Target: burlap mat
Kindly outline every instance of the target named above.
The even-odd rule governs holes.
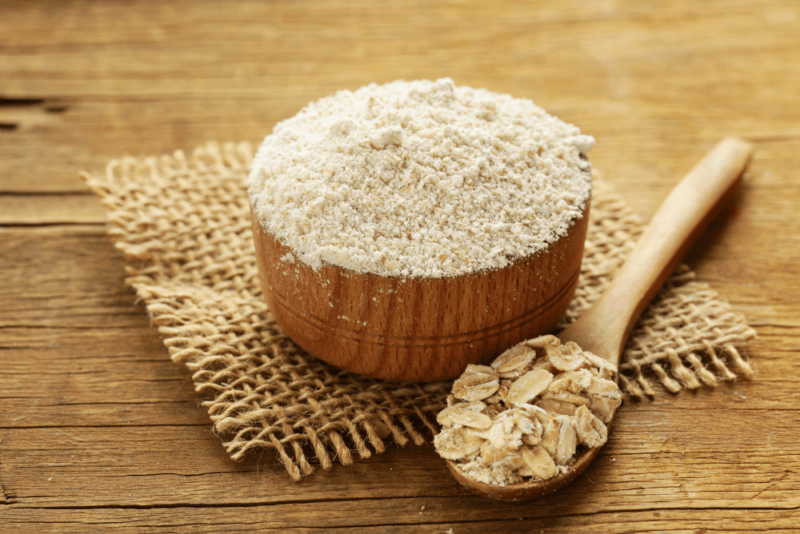
[[[173,361],[184,363],[191,371],[196,390],[212,398],[205,403],[215,431],[226,438],[224,445],[233,459],[241,459],[250,449],[274,448],[294,480],[311,473],[314,459],[327,470],[335,459],[350,465],[354,449],[362,458],[384,451],[387,437],[400,444],[428,442],[436,431],[435,415],[444,406],[450,383],[399,383],[371,379],[338,370],[310,356],[292,342],[274,321],[261,295],[253,248],[245,181],[253,151],[249,144],[210,145],[195,150],[190,157],[179,151],[173,155],[142,159],[124,158],[110,162],[104,176],[82,175],[109,209],[110,235],[129,260],[127,283],[134,287],[163,338]],[[657,396],[650,380],[657,379],[672,393],[737,378],[732,369],[749,378],[753,372],[736,350],[756,333],[684,265],[675,273],[640,320],[630,340],[621,367],[621,385],[630,397]],[[593,194],[590,226],[579,287],[564,324],[574,319],[601,294],[643,227],[604,181],[597,180]]]

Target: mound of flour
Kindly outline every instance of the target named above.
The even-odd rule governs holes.
[[[502,268],[519,258],[535,254],[566,233],[573,221],[581,215],[591,192],[590,163],[583,157],[594,145],[594,139],[524,99],[456,85],[449,79],[368,85],[356,91],[342,91],[306,106],[295,116],[278,124],[256,153],[249,177],[249,193],[254,215],[265,229],[289,247],[297,258],[316,269],[326,263],[363,273],[409,277],[444,277]]]

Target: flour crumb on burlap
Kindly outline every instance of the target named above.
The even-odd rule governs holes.
[[[369,85],[353,92],[343,91],[309,104],[294,117],[279,123],[257,151],[249,176],[249,194],[254,214],[263,227],[291,249],[295,258],[317,269],[327,263],[362,273],[408,277],[445,277],[496,269],[541,251],[567,232],[574,220],[582,216],[591,191],[591,167],[585,155],[594,145],[594,140],[525,99],[456,85],[449,79]]]

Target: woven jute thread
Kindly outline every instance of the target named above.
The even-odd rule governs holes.
[[[249,143],[198,147],[189,157],[182,151],[158,157],[117,159],[108,164],[105,175],[81,174],[109,209],[110,235],[128,260],[128,281],[145,305],[174,362],[182,362],[192,373],[195,389],[210,396],[205,405],[216,432],[225,438],[223,445],[233,459],[241,459],[252,449],[274,449],[293,480],[312,473],[314,462],[329,470],[334,461],[351,465],[354,452],[363,459],[385,450],[387,442],[424,444],[437,432],[436,415],[444,406],[452,383],[402,383],[372,379],[339,370],[305,353],[282,332],[264,301],[259,284],[251,231],[246,178],[253,151]],[[631,397],[655,396],[654,379],[671,392],[714,385],[754,373],[739,351],[756,333],[686,266],[679,267],[638,322],[624,354],[620,378],[622,388]],[[601,294],[641,233],[642,225],[606,183],[598,179],[594,187],[589,231],[579,287],[562,324],[572,322]]]

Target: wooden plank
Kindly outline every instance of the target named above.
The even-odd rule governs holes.
[[[98,429],[49,431],[45,439],[44,430],[13,430],[5,437],[3,481],[6,493],[15,496],[3,511],[8,519],[49,510],[63,518],[74,512],[87,518],[100,509],[110,518],[125,509],[126,513],[114,519],[123,523],[137,519],[126,514],[148,510],[156,518],[160,511],[181,510],[203,522],[216,522],[236,508],[234,524],[254,520],[253,513],[270,514],[278,523],[273,528],[303,525],[301,515],[331,528],[383,524],[410,524],[425,520],[423,506],[440,522],[467,522],[501,520],[509,518],[622,515],[633,512],[703,512],[725,517],[721,510],[735,508],[795,512],[800,505],[797,455],[776,453],[792,441],[792,432],[772,433],[750,452],[739,443],[692,444],[693,436],[684,434],[686,441],[671,441],[655,434],[640,442],[617,434],[588,472],[562,493],[530,503],[504,504],[466,495],[448,476],[433,451],[416,448],[406,451],[394,451],[349,467],[316,474],[317,480],[311,487],[289,481],[275,461],[230,467],[230,461],[209,450],[213,437],[195,430],[166,428],[156,437],[150,429],[119,429],[116,443]],[[698,433],[717,416],[710,413],[672,429]],[[759,433],[769,428],[761,413],[753,413],[739,421]],[[168,516],[160,516],[164,527],[170,526]],[[121,447],[126,442],[137,443],[138,447]],[[782,465],[770,465],[770,459],[778,459]],[[30,441],[45,445],[30,448]]]
[[[14,493],[12,505],[19,508],[119,507],[147,507],[255,504],[274,504],[334,500],[395,499],[414,497],[452,497],[465,493],[448,475],[442,462],[430,448],[411,447],[374,456],[348,467],[338,466],[329,471],[318,470],[312,481],[293,483],[270,451],[237,465],[226,457],[214,435],[199,427],[144,426],[124,428],[53,428],[4,430],[2,479],[7,494]],[[564,513],[587,514],[611,511],[682,508],[691,509],[734,507],[746,501],[745,507],[787,509],[800,507],[800,467],[791,425],[797,416],[787,411],[777,415],[767,410],[743,410],[734,418],[722,408],[695,413],[689,408],[681,418],[668,413],[627,410],[606,447],[586,474],[559,494],[525,504],[499,505],[481,498],[482,506],[474,512],[464,511],[465,519],[478,519],[495,509],[493,518],[501,518],[503,509],[555,508]],[[738,431],[708,437],[716,419],[727,415]],[[180,482],[179,492],[169,481]]]
[[[123,284],[124,263],[100,225],[33,229],[8,229],[0,232],[0,258],[14,258],[13,262],[0,262],[0,277],[7,282],[0,289],[0,298],[5,304],[0,310],[0,351],[3,361],[0,378],[5,382],[1,392],[0,427],[50,427],[184,424],[210,426],[205,410],[198,407],[203,397],[193,391],[189,371],[171,362],[166,349],[150,324],[143,306],[137,302],[132,290]]]
[[[174,5],[143,4],[135,16],[117,17],[115,3],[87,6],[68,1],[45,10],[29,4],[9,2],[0,7],[7,29],[0,44],[0,97],[41,100],[38,105],[0,105],[0,123],[13,125],[13,131],[0,131],[0,191],[86,191],[76,174],[80,169],[101,170],[109,159],[125,154],[142,155],[193,147],[210,140],[259,141],[277,121],[292,115],[307,102],[343,88],[352,89],[372,81],[452,75],[460,82],[529,97],[598,137],[599,145],[593,154],[597,164],[627,182],[640,182],[659,174],[680,176],[681,166],[674,173],[670,162],[700,141],[709,145],[731,131],[761,139],[798,138],[798,92],[775,90],[775,83],[791,83],[791,73],[774,66],[799,63],[790,9],[777,0],[763,5],[763,16],[753,17],[745,7],[731,9],[728,3],[705,3],[701,6],[668,5],[656,12],[634,8],[610,10],[574,4],[555,10],[532,4],[499,4],[491,9],[425,2],[407,2],[389,6],[366,3],[357,9],[334,2],[308,10],[301,6],[247,2],[222,12],[211,3],[195,3],[182,24],[173,19]],[[243,82],[230,84],[232,74]]]
[[[747,182],[743,185],[732,206],[710,230],[694,256],[741,259],[751,257],[753,245],[780,249],[788,268],[795,265],[793,258],[785,256],[785,251],[794,250],[800,236],[797,231],[800,221],[792,217],[794,209],[793,184],[786,178],[791,175],[778,160],[765,169],[758,161],[799,149],[800,143],[779,143],[780,148],[771,147],[771,143],[761,144]],[[21,225],[84,223],[101,224],[105,222],[105,211],[93,194],[80,195],[0,195],[0,224]],[[743,231],[752,234],[760,228],[765,229],[776,221],[785,221],[786,231],[776,234],[766,243],[754,236],[754,239],[742,239]],[[641,186],[631,189],[611,175],[610,180],[618,186],[622,195],[632,199],[629,203],[642,211],[653,202],[644,203],[633,200],[642,193]],[[741,268],[757,268],[759,263],[742,261]],[[709,278],[715,276],[709,271],[702,271],[702,277]],[[664,182],[672,178],[663,178]]]
[[[189,371],[182,366],[172,363],[153,331],[144,330],[128,335],[106,330],[102,341],[95,337],[80,338],[63,336],[62,332],[45,329],[35,329],[18,338],[23,344],[41,336],[49,340],[49,348],[2,349],[3,365],[0,375],[4,385],[0,398],[4,407],[0,412],[0,429],[21,428],[114,427],[120,426],[191,425],[212,427],[202,403],[208,396],[194,391]]]
[[[0,194],[0,226],[23,226],[69,224],[106,224],[106,212],[96,196],[88,192],[83,194],[29,195],[7,195]]]
[[[2,395],[3,408],[0,412],[0,428],[114,426],[140,425],[212,425],[200,403],[208,398],[208,394],[193,392],[189,370],[171,362],[153,331],[134,331],[122,334],[113,330],[104,332],[105,336],[92,337],[64,336],[58,331],[37,329],[11,333],[10,346],[3,346],[3,366],[0,377],[4,384]],[[785,362],[785,354],[796,350],[796,337],[782,348],[773,336],[761,334],[763,338],[751,346],[752,363],[758,372],[755,382],[730,385],[722,384],[717,391],[698,391],[669,401],[675,416],[695,405],[723,410],[732,418],[740,417],[740,411],[761,410],[793,410],[800,402],[800,362]],[[663,404],[646,401],[633,404],[631,408],[656,417],[662,415]],[[48,338],[50,347],[44,349],[36,347],[36,338]],[[25,349],[12,349],[15,343],[25,344]]]
[[[46,128],[33,128],[0,133],[0,192],[30,193],[89,192],[77,173],[82,169],[101,174],[109,160],[120,157],[158,155],[180,149],[187,151],[211,141],[248,141],[257,145],[279,120],[290,117],[309,101],[329,93],[321,92],[315,95],[299,93],[292,101],[277,101],[269,93],[261,98],[221,98],[207,96],[196,99],[112,99],[108,101],[74,101],[60,117],[58,123]],[[639,199],[645,187],[653,187],[655,192],[666,195],[672,182],[684,174],[702,154],[728,133],[736,133],[756,143],[755,162],[763,164],[771,179],[780,179],[787,174],[779,170],[788,164],[784,143],[798,143],[797,116],[765,123],[733,115],[725,116],[690,111],[679,101],[662,104],[633,101],[622,107],[615,101],[596,95],[587,97],[591,105],[575,103],[572,97],[544,98],[532,93],[526,95],[566,120],[576,123],[586,132],[596,136],[598,144],[590,154],[595,167]],[[642,214],[650,213],[660,199],[656,197],[640,210]],[[782,154],[777,161],[767,158],[766,153]],[[799,101],[786,104],[789,108],[800,107]]]
[[[790,532],[798,527],[800,448],[797,443],[800,349],[800,226],[796,169],[800,138],[799,6],[789,0],[682,2],[422,2],[241,2],[223,7],[215,1],[144,1],[131,10],[125,2],[31,2],[12,0],[0,4],[0,225],[0,416],[0,530],[14,532],[160,531],[397,532],[706,532],[717,531]],[[648,217],[680,176],[720,137],[735,132],[756,143],[756,154],[742,191],[688,259],[694,269],[748,318],[760,335],[748,348],[757,379],[625,405],[599,460],[564,493],[528,504],[498,504],[463,494],[429,446],[397,449],[293,483],[271,451],[253,454],[240,464],[229,461],[183,366],[172,364],[144,309],[124,282],[124,263],[105,234],[103,211],[77,175],[79,169],[101,172],[109,159],[123,155],[141,156],[191,148],[211,140],[257,141],[310,100],[372,81],[451,76],[461,83],[528,97],[598,138],[591,158],[639,215]]]
[[[562,58],[594,64],[593,72],[612,70],[614,60],[634,57],[646,59],[626,67],[670,73],[658,60],[664,58],[678,75],[690,67],[712,69],[724,66],[726,76],[746,75],[728,68],[733,56],[720,56],[719,50],[735,50],[741,54],[769,49],[792,53],[785,45],[793,30],[790,19],[754,17],[747,7],[736,9],[719,0],[688,9],[675,3],[663,5],[660,10],[620,9],[616,11],[595,9],[575,3],[556,10],[508,2],[481,8],[480,3],[467,10],[457,4],[414,1],[382,6],[363,1],[357,7],[334,1],[311,10],[302,5],[244,2],[235,9],[219,10],[213,2],[198,2],[177,21],[173,5],[144,4],[136,16],[118,18],[115,4],[86,6],[71,1],[49,10],[38,10],[35,6],[6,4],[4,15],[11,32],[2,43],[9,58],[6,69],[9,74],[27,74],[7,80],[8,93],[30,92],[30,86],[49,87],[63,94],[188,94],[204,89],[253,95],[269,85],[248,84],[232,88],[228,82],[231,73],[252,79],[309,86],[308,80],[323,81],[333,89],[344,86],[341,65],[360,65],[356,75],[366,83],[386,77],[392,70],[401,76],[413,71],[442,71],[443,60],[453,59],[446,69],[471,73],[471,79],[485,71],[475,67],[492,67],[493,77],[524,85],[526,69],[561,77],[575,75],[563,66]],[[660,84],[658,96],[669,96],[673,87],[687,81],[681,77],[663,76],[674,83]],[[505,59],[484,52],[500,46],[506,51]],[[46,32],[56,20],[62,21],[60,32]],[[783,2],[774,1],[762,9],[786,8]],[[573,43],[587,54],[577,54],[564,44]],[[572,91],[591,91],[584,86],[574,86]],[[416,61],[404,63],[395,60],[411,57]],[[602,51],[605,65],[593,52]],[[710,85],[704,90],[726,92]],[[704,61],[703,53],[715,61]],[[100,78],[103,83],[86,83]]]
[[[89,330],[83,332],[91,335],[64,335],[63,330],[45,329],[12,329],[3,345],[3,365],[0,376],[4,383],[3,409],[0,413],[0,428],[52,426],[121,426],[145,422],[149,424],[211,424],[199,404],[207,395],[193,392],[189,371],[171,362],[153,330],[128,330],[104,329],[95,335]],[[800,362],[785,362],[785,354],[797,350],[797,338],[789,338],[781,342],[778,336],[759,328],[761,338],[752,344],[748,352],[757,371],[757,381],[732,386],[724,385],[712,394],[703,390],[688,396],[687,402],[721,406],[735,417],[740,410],[792,410],[799,402]],[[637,410],[649,411],[654,405],[648,401],[635,405]],[[676,410],[689,409],[680,398],[672,400]],[[776,392],[774,384],[781,384]]]
[[[429,519],[441,514],[444,507],[434,500],[409,500],[404,508],[380,501],[350,506],[322,505],[312,509],[308,507],[257,507],[233,510],[225,509],[125,510],[67,510],[59,513],[57,520],[45,510],[36,510],[28,514],[21,510],[9,515],[9,532],[52,532],[77,533],[101,531],[111,528],[120,533],[169,532],[188,530],[195,532],[252,532],[253,528],[263,532],[314,533],[344,531],[357,534],[399,534],[408,533],[431,534],[507,534],[513,531],[543,533],[563,532],[592,534],[599,531],[611,534],[638,532],[693,533],[746,531],[756,533],[791,531],[796,524],[796,517],[789,511],[743,509],[691,511],[679,510],[598,513],[578,518],[564,515],[537,517],[530,511],[517,517],[466,523],[455,517],[449,520]],[[354,526],[342,517],[372,516],[373,526]],[[404,519],[408,519],[408,524],[399,524]],[[285,517],[292,521],[281,521]]]
[[[0,229],[0,256],[8,261],[0,261],[0,273],[4,282],[0,289],[0,298],[5,304],[0,310],[0,327],[34,327],[73,328],[76,334],[82,328],[131,327],[130,318],[135,316],[141,327],[142,307],[134,305],[135,293],[124,285],[125,271],[122,255],[115,250],[103,226],[92,226],[47,227],[30,229]]]
[[[791,155],[800,149],[800,137],[793,139],[757,141],[753,161],[731,207],[722,214],[697,249],[705,256],[718,250],[735,252],[733,258],[746,258],[748,254],[739,252],[750,246],[750,240],[741,238],[740,232],[764,231],[776,222],[786,227],[787,231],[774,235],[771,242],[761,245],[765,247],[773,245],[782,250],[793,250],[793,246],[800,238],[800,220],[793,216],[795,206],[794,193],[796,186],[793,177],[795,160]],[[648,160],[634,163],[625,160],[629,155],[622,149],[619,154],[610,154],[610,147],[597,146],[593,153],[594,166],[606,180],[612,183],[631,208],[645,221],[676,182],[702,155],[704,150],[714,142],[714,138],[709,138],[699,145],[692,146],[652,168],[652,163],[662,156],[657,152],[650,154]],[[3,195],[0,191],[0,225],[73,224],[105,224],[105,211],[97,198],[89,192],[74,194],[21,194]],[[649,167],[646,175],[631,178],[628,165]],[[75,174],[68,177],[63,185],[68,189],[67,183],[79,184],[76,169]],[[107,161],[98,162],[92,172],[101,173]],[[152,153],[139,151],[139,156],[159,155],[155,147]],[[109,154],[108,159],[127,154],[123,151]],[[728,240],[723,232],[734,237]],[[665,149],[653,146],[654,151]],[[188,152],[194,147],[185,147]],[[705,250],[714,245],[711,251]]]

